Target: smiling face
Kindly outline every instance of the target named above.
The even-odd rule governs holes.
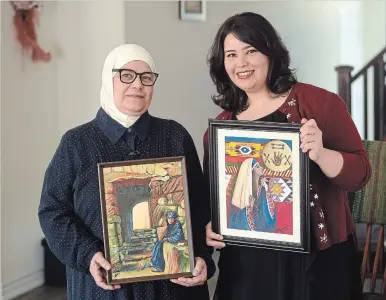
[[[224,41],[224,61],[225,69],[229,77],[236,86],[248,93],[252,93],[266,88],[266,84],[269,66],[269,58],[258,51],[254,47],[239,40],[233,34],[229,34]]]
[[[130,116],[139,116],[146,112],[150,105],[151,104],[154,86],[147,86],[143,85],[138,75],[134,82],[128,84],[121,81],[119,72],[113,76],[113,92],[114,102],[117,108],[123,113]],[[123,69],[129,69],[133,70],[138,73],[151,72],[151,70],[148,64],[142,61],[131,61],[120,68]],[[121,76],[125,76],[124,70]]]

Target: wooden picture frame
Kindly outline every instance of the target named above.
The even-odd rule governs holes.
[[[179,15],[181,20],[188,21],[198,21],[202,22],[206,21],[207,8],[206,7],[207,5],[206,0],[197,0],[199,1],[191,0],[180,0],[179,3]]]
[[[217,120],[209,119],[209,165],[210,187],[212,206],[212,225],[213,231],[224,236],[224,243],[229,244],[286,251],[310,253],[310,246],[309,183],[309,156],[300,150],[300,124],[231,120]]]
[[[192,277],[192,272],[194,268],[194,259],[193,244],[185,157],[174,157],[136,160],[117,162],[98,163],[98,167],[105,256],[112,266],[111,270],[107,272],[107,284],[118,284],[185,277]]]

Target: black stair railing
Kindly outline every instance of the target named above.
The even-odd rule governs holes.
[[[338,94],[346,103],[351,114],[352,111],[352,96],[351,92],[353,83],[360,78],[363,78],[363,82],[364,90],[363,88],[364,126],[364,139],[368,139],[369,135],[368,124],[368,90],[370,85],[368,77],[371,68],[373,72],[373,77],[374,107],[374,112],[372,120],[374,123],[374,140],[384,140],[386,133],[386,125],[385,121],[386,111],[386,47],[385,47],[361,69],[356,74],[352,74],[353,68],[352,66],[343,65],[335,68],[338,75]]]

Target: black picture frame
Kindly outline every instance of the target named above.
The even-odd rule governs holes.
[[[309,199],[309,161],[308,154],[301,151],[300,146],[300,132],[301,124],[235,120],[225,120],[209,119],[209,168],[212,226],[213,231],[224,236],[223,243],[228,244],[293,252],[310,253],[310,222]],[[291,166],[289,168],[278,161],[284,157]],[[270,156],[273,150],[274,157]],[[289,160],[289,150],[291,155]],[[261,142],[257,143],[259,138]]]

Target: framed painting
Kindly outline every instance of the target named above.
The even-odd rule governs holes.
[[[288,251],[309,253],[310,249],[309,225],[310,221],[308,200],[309,174],[308,155],[303,153],[300,149],[300,124],[293,124],[232,120],[215,120],[209,119],[209,170],[211,186],[212,214],[212,223],[213,231],[222,235],[225,243],[239,245]]]
[[[196,21],[200,21],[202,22],[206,20],[206,0],[194,1],[196,0],[180,0],[179,3],[179,10],[180,18],[181,20]]]
[[[191,277],[194,266],[194,259],[188,191],[185,161],[185,157],[171,157],[167,158],[146,159],[98,164],[105,256],[112,266],[111,270],[107,272],[107,283],[115,284],[185,277]]]

